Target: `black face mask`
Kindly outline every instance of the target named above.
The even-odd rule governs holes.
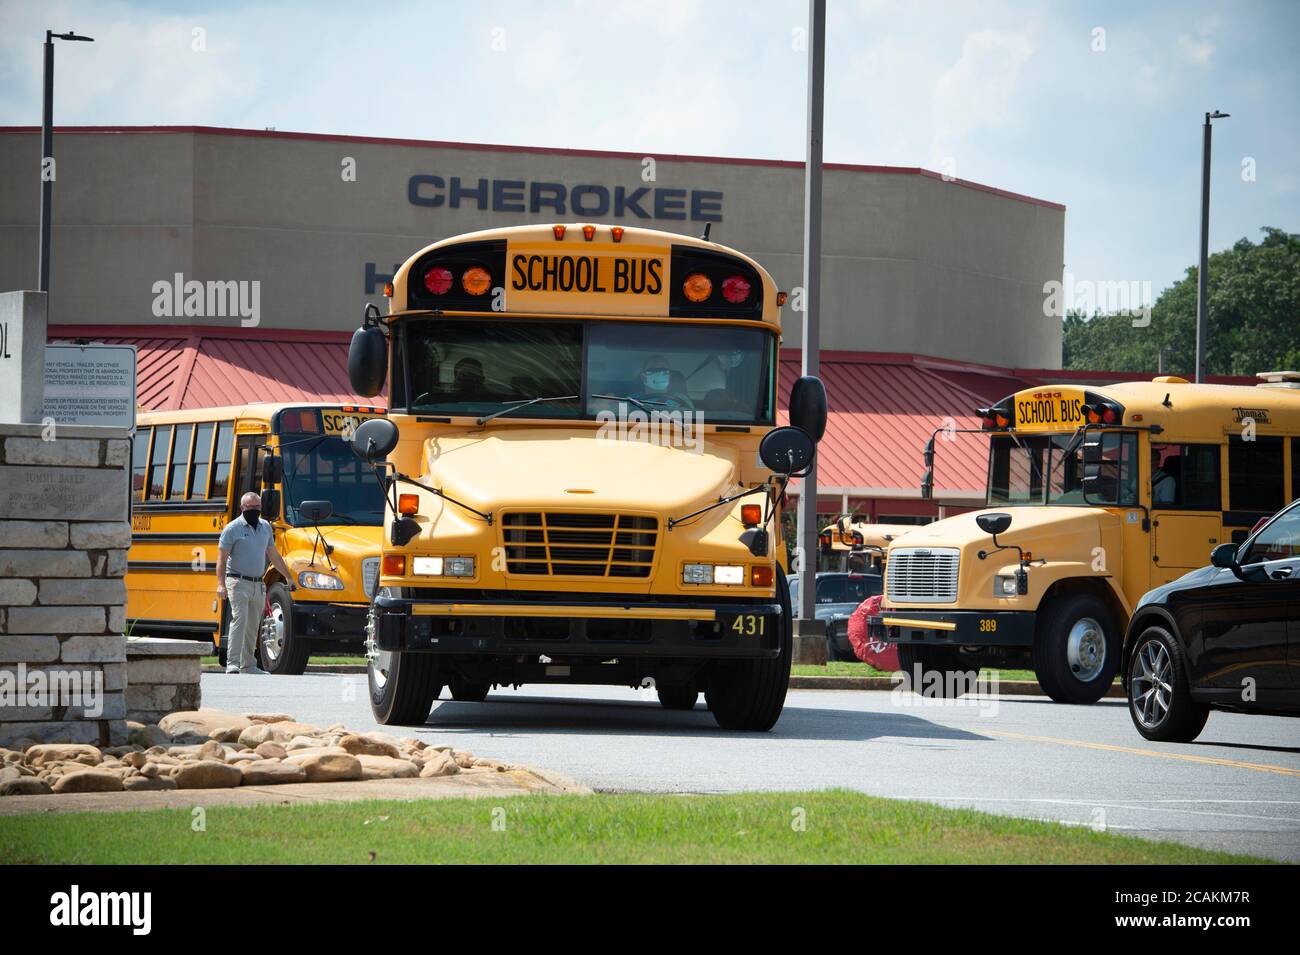
[[[260,509],[256,508],[251,508],[243,511],[243,516],[247,523],[252,526],[256,526],[257,523],[260,516]]]

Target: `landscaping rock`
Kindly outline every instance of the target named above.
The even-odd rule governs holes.
[[[260,759],[241,763],[239,767],[243,778],[243,785],[262,785],[304,782],[308,781],[308,774],[302,766],[295,764],[272,759]]]
[[[378,779],[413,778],[419,776],[420,768],[414,762],[404,759],[380,755],[361,754],[356,757],[362,765],[362,780]]]
[[[287,750],[281,743],[277,742],[268,741],[260,744],[255,748],[254,753],[262,759],[284,759],[287,754]]]
[[[277,742],[290,739],[282,730],[269,723],[256,723],[242,731],[237,738],[239,743],[250,748],[255,748],[264,742],[273,741]]]
[[[146,747],[165,746],[169,745],[171,741],[170,736],[154,724],[144,724],[128,720],[127,723],[129,743]]]
[[[250,721],[271,724],[278,723],[293,722],[294,718],[291,715],[279,713],[246,713],[242,715]]]
[[[38,768],[62,762],[73,762],[89,766],[98,765],[102,760],[102,754],[98,748],[87,744],[41,744],[32,746],[24,753],[24,761],[27,765]]]
[[[198,749],[198,756],[202,759],[224,762],[226,757],[226,751],[222,744],[214,740],[210,740],[200,745]]]
[[[401,752],[397,746],[384,740],[367,735],[347,734],[340,738],[338,745],[351,754],[359,756],[363,755],[394,758],[400,758]]]
[[[251,721],[245,717],[213,709],[204,709],[181,711],[169,714],[161,719],[158,724],[161,730],[173,737],[188,735],[207,737],[211,738],[214,731],[225,729],[236,729],[236,739],[239,732],[251,725]]]
[[[114,773],[94,768],[75,770],[60,776],[52,785],[53,792],[58,794],[67,793],[112,792],[123,790],[123,780]]]
[[[127,791],[155,791],[174,790],[178,788],[176,780],[172,777],[153,775],[154,776],[136,775],[124,780],[122,786]]]
[[[19,778],[0,783],[0,797],[12,795],[47,795],[52,793],[52,789],[48,783],[34,776],[20,776]]]
[[[226,763],[222,761],[203,759],[179,767],[171,774],[179,789],[197,789],[230,788],[240,785],[242,778],[240,768]]]
[[[421,778],[448,776],[454,775],[460,772],[460,767],[452,757],[447,752],[440,752],[425,761],[419,774]]]
[[[284,762],[300,766],[306,773],[308,782],[354,781],[362,778],[362,765],[358,758],[341,750],[333,751],[316,750],[290,754]]]
[[[323,745],[323,741],[318,738],[300,735],[297,735],[284,744],[287,751],[292,752],[297,750],[318,748]]]

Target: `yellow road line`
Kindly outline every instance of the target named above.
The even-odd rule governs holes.
[[[1291,768],[1269,764],[1261,764],[1223,758],[1161,751],[1116,745],[1050,737],[1039,736],[992,730],[984,730],[987,734],[1019,740],[1057,744],[1074,747],[1116,752],[1238,768],[1296,777],[1300,777],[1300,769]]]

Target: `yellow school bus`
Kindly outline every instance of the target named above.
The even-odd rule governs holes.
[[[394,275],[386,317],[372,305],[353,339],[348,362],[353,387],[365,397],[389,385],[389,417],[361,424],[353,441],[357,455],[374,464],[387,500],[380,585],[367,626],[372,711],[381,723],[423,723],[444,685],[457,700],[482,700],[494,685],[582,683],[654,687],[665,708],[692,709],[702,691],[721,727],[766,731],[780,717],[788,682],[793,638],[779,529],[785,482],[807,470],[826,422],[825,392],[816,378],[801,379],[790,396],[791,427],[775,428],[781,292],[754,259],[710,241],[645,229],[589,224],[554,224],[490,230],[438,241],[414,254]]]
[[[1208,564],[1210,551],[1219,543],[1244,539],[1256,522],[1300,495],[1300,375],[1266,372],[1260,387],[1193,384],[1175,377],[1094,387],[1048,386],[1021,391],[980,412],[989,447],[987,508],[914,529],[888,549],[882,624],[886,638],[898,644],[904,671],[934,687],[959,687],[979,665],[1031,666],[1047,694],[1057,702],[1093,703],[1109,688],[1120,664],[1123,635],[1139,598],[1148,590]],[[926,496],[933,481],[934,440],[925,449]]]
[[[872,524],[845,514],[819,532],[819,553],[823,571],[864,573],[883,573],[884,557],[890,541],[914,529],[918,525],[890,524]]]
[[[272,673],[302,674],[311,652],[360,650],[368,606],[378,577],[383,498],[368,469],[353,455],[349,439],[360,422],[384,415],[383,408],[314,404],[259,403],[240,406],[140,413],[132,454],[132,544],[127,557],[127,616],[132,632],[180,633],[215,640],[224,665],[229,608],[215,597],[218,536],[225,524],[239,515],[239,498],[250,490],[262,494],[262,517],[273,524],[276,546],[297,578],[293,595],[274,567],[267,570],[268,609],[257,644],[259,664]]]

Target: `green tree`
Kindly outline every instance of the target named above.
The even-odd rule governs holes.
[[[1252,375],[1259,371],[1300,368],[1300,236],[1267,226],[1259,244],[1242,237],[1232,248],[1211,255],[1208,288],[1208,322],[1207,369],[1209,374]],[[1197,268],[1191,266],[1183,279],[1163,291],[1154,303],[1149,327],[1134,327],[1132,316],[1099,314],[1088,318],[1077,312],[1067,312],[1063,326],[1063,367],[1072,369],[1153,372],[1162,353],[1165,372],[1193,377],[1196,331]]]

